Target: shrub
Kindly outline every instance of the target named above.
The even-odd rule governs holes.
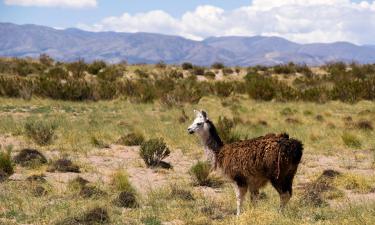
[[[58,79],[67,79],[69,75],[67,71],[63,68],[58,66],[51,68],[46,74],[49,78]]]
[[[225,68],[225,65],[223,63],[219,62],[216,62],[212,64],[211,67],[213,69],[221,69]]]
[[[138,77],[143,79],[148,78],[149,78],[149,74],[145,71],[140,69],[136,69],[134,72]]]
[[[210,182],[209,176],[210,172],[210,164],[207,162],[205,162],[199,161],[191,167],[189,171],[194,181],[197,185],[204,186],[209,186]]]
[[[352,148],[359,148],[361,147],[361,143],[360,141],[355,135],[348,133],[345,132],[341,137],[345,145]]]
[[[246,79],[247,91],[250,97],[256,100],[262,100],[269,101],[276,97],[276,91],[275,82],[270,78],[255,74],[249,74],[244,78]]]
[[[40,145],[47,145],[51,143],[54,137],[57,126],[56,123],[50,121],[42,120],[28,119],[24,126],[25,130],[27,136],[33,140],[36,143]]]
[[[135,193],[127,191],[122,191],[118,196],[113,202],[116,206],[120,207],[129,208],[134,208],[138,207],[138,204]]]
[[[205,73],[205,68],[203,67],[198,66],[194,66],[193,68],[193,72],[191,72],[195,75],[202,75],[202,77]]]
[[[225,144],[226,143],[232,143],[240,140],[240,138],[238,134],[233,133],[233,129],[235,126],[236,125],[234,121],[225,117],[221,117],[220,115],[217,125],[217,130],[219,135]]]
[[[373,130],[373,126],[371,122],[371,121],[366,120],[362,120],[356,123],[356,127],[359,129],[366,130]]]
[[[123,76],[123,73],[121,69],[115,66],[111,66],[104,69],[104,70],[99,72],[97,76],[99,79],[112,82],[119,78]]]
[[[160,61],[154,66],[157,68],[161,69],[165,69],[167,66],[165,62],[164,61]]]
[[[148,167],[152,167],[159,166],[162,160],[168,156],[169,156],[170,152],[169,148],[167,146],[161,137],[160,139],[151,139],[147,141],[142,143],[140,150],[140,155]]]
[[[214,72],[210,71],[206,71],[208,72],[205,72],[204,76],[209,79],[215,79],[216,76]]]
[[[188,70],[193,69],[193,67],[192,63],[186,62],[184,62],[181,66],[183,70]]]
[[[107,66],[105,62],[101,60],[97,60],[93,62],[92,62],[88,67],[87,69],[90,74],[96,75],[103,69],[107,67],[105,66]]]
[[[23,149],[14,157],[14,161],[15,163],[25,167],[37,167],[48,162],[46,158],[43,154],[38,151],[34,149]]]
[[[79,166],[73,163],[70,159],[64,157],[52,162],[51,162],[47,170],[49,172],[54,172],[56,171],[61,172],[65,172],[80,173],[80,171]]]
[[[54,60],[48,55],[43,53],[44,54],[40,54],[39,58],[39,62],[44,65],[47,66],[51,66],[53,64]]]
[[[83,59],[79,59],[78,61],[70,63],[67,66],[68,70],[72,72],[73,76],[73,77],[78,78],[83,78],[85,70],[87,69],[87,66],[84,60]]]
[[[0,146],[0,182],[10,175],[14,173],[13,164],[11,158],[11,147],[9,147],[4,151],[3,151]]]
[[[286,65],[277,65],[273,67],[274,72],[278,74],[291,74],[296,72],[295,65],[294,63],[290,63]]]
[[[219,81],[214,84],[215,90],[215,94],[220,97],[229,97],[230,95],[234,90],[234,88],[233,83],[229,82],[225,82]]]
[[[233,69],[229,68],[224,68],[223,70],[223,74],[226,75],[230,75],[234,73]]]
[[[133,132],[121,137],[120,138],[117,142],[117,144],[119,144],[127,146],[134,146],[141,145],[144,141],[144,137],[141,133],[135,132]]]

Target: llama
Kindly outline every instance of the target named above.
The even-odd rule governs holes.
[[[209,120],[206,112],[194,110],[196,114],[196,118],[188,129],[189,134],[197,133],[202,140],[208,160],[211,164],[213,170],[218,169],[234,183],[237,201],[237,216],[240,215],[241,207],[247,191],[249,191],[251,202],[255,203],[259,194],[259,189],[263,187],[270,181],[272,185],[280,195],[280,208],[283,209],[292,196],[292,183],[300,161],[302,156],[303,146],[301,142],[297,140],[289,138],[288,134],[269,134],[256,138],[237,142],[230,144],[224,144],[220,138],[213,123]]]

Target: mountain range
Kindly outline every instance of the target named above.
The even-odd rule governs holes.
[[[179,64],[183,62],[189,62],[200,65],[209,65],[215,62],[222,62],[227,65],[237,65],[241,66],[282,64],[290,62],[303,63],[310,65],[319,65],[329,62],[337,61],[365,63],[375,63],[375,46],[369,45],[361,46],[346,42],[301,44],[289,41],[283,38],[259,36],[249,37],[230,36],[222,37],[211,37],[201,41],[196,41],[177,36],[149,33],[90,32],[72,28],[63,30],[37,25],[18,25],[10,23],[0,23],[0,56],[11,57],[37,57],[44,52],[59,61],[72,61],[83,57],[86,61],[101,60],[114,63],[125,60],[129,63],[156,63],[162,61],[169,64]]]

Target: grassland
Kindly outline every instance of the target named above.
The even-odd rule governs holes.
[[[76,173],[46,173],[46,166],[31,168],[16,167],[15,174],[7,181],[0,184],[0,221],[5,224],[54,224],[66,218],[83,214],[88,210],[98,206],[108,209],[111,224],[371,224],[375,223],[375,181],[374,177],[375,165],[375,149],[374,131],[356,126],[357,121],[373,121],[375,117],[375,103],[368,101],[362,101],[355,104],[347,104],[339,102],[330,102],[322,104],[299,102],[260,102],[252,100],[243,95],[236,95],[224,100],[214,96],[203,97],[198,104],[186,104],[181,107],[168,108],[158,102],[145,104],[135,104],[123,99],[94,102],[78,102],[60,101],[34,98],[29,101],[5,98],[0,98],[0,142],[3,147],[13,145],[13,155],[23,148],[37,148],[50,159],[55,159],[62,155],[68,156],[81,167],[81,176],[92,182],[96,186],[108,194],[84,199],[76,190],[69,188],[71,180],[77,177]],[[277,212],[278,196],[270,186],[264,190],[264,197],[255,208],[246,203],[245,212],[238,218],[234,217],[235,200],[231,185],[226,183],[219,188],[200,187],[194,186],[188,172],[191,165],[198,160],[204,159],[202,147],[196,137],[187,135],[186,129],[193,118],[193,108],[207,110],[212,121],[218,121],[219,115],[240,120],[233,131],[243,138],[251,138],[270,132],[286,132],[302,141],[305,147],[305,154],[295,182],[295,195],[284,213]],[[146,138],[163,137],[171,150],[171,156],[166,160],[175,167],[171,170],[155,169],[147,168],[137,154],[139,148],[116,145],[117,140],[124,134],[132,131],[141,132]],[[343,174],[332,183],[339,190],[339,194],[332,192],[327,200],[328,204],[316,206],[304,202],[306,187],[318,177],[324,169],[334,169]],[[113,204],[113,200],[119,192],[118,186],[112,184],[113,174],[119,170],[125,170],[129,175],[129,179],[137,193],[140,204],[140,208],[130,209],[119,208]],[[52,144],[45,146],[37,145],[25,135],[24,126],[30,119],[39,119],[46,121],[51,121],[57,125],[56,134]],[[33,193],[33,185],[24,179],[30,175],[42,173],[46,175],[48,194],[36,198]],[[174,188],[191,194],[193,200],[172,192]],[[183,109],[189,118],[185,122],[180,121]],[[109,147],[98,146],[94,138]],[[352,145],[353,140],[358,144]]]
[[[230,68],[220,64],[207,68],[196,66],[186,63],[181,66],[168,66],[163,63],[155,65],[108,65],[99,61],[88,64],[82,61],[67,63],[55,62],[45,54],[38,60],[0,59],[0,180],[4,180],[0,185],[0,224],[94,224],[99,221],[104,224],[144,224],[148,225],[217,224],[375,224],[375,141],[374,136],[375,100],[375,66],[338,63],[315,68],[291,64],[271,67]],[[196,162],[205,160],[202,145],[196,137],[187,134],[187,128],[193,119],[193,109],[204,109],[215,124],[225,120],[231,127],[226,134],[227,138],[241,139],[257,137],[270,132],[285,132],[303,142],[305,151],[294,184],[294,196],[283,214],[278,211],[278,194],[268,185],[261,193],[262,198],[255,207],[248,202],[242,215],[238,219],[235,215],[235,199],[231,184],[218,173],[210,174],[211,186],[198,186],[191,175],[191,168]],[[172,153],[164,160],[171,165],[172,169],[148,168],[139,154],[140,146],[125,146],[129,143],[139,143],[154,138],[162,138]],[[36,149],[47,158],[48,164],[33,162],[23,166],[14,159],[24,149]],[[56,167],[56,162],[68,163],[69,159],[72,163],[68,172]],[[9,164],[14,166],[14,173],[4,179],[3,171],[11,171]],[[10,149],[13,160],[9,162],[7,153]],[[88,180],[89,184],[84,184],[78,177]],[[131,141],[126,140],[135,136],[139,139]],[[120,195],[125,192],[131,195]]]

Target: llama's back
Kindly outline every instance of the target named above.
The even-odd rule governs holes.
[[[268,178],[276,175],[281,170],[286,171],[290,168],[297,168],[302,156],[303,147],[301,142],[294,139],[290,139],[288,134],[267,134],[267,135],[247,140],[237,142],[230,144],[224,145],[218,156],[218,161],[219,165],[224,171],[224,172],[230,176],[236,176],[236,174],[240,173],[244,176],[266,177]]]

